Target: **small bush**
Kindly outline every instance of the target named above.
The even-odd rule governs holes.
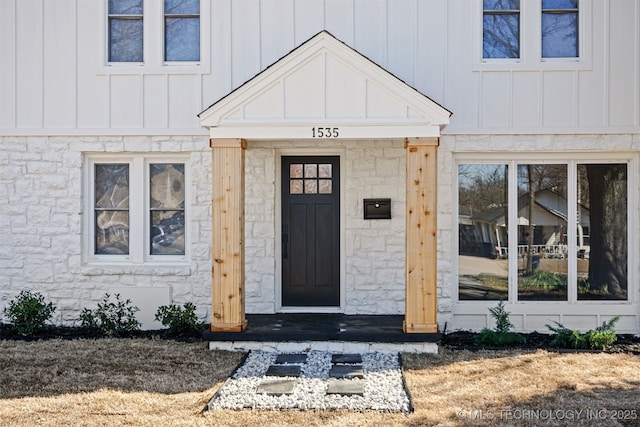
[[[188,302],[184,304],[184,308],[177,305],[161,306],[158,309],[155,315],[155,320],[160,321],[162,325],[168,327],[168,335],[183,335],[202,331],[205,327],[204,323],[199,322],[195,313],[196,307],[193,303]]]
[[[102,303],[98,303],[97,308],[93,310],[84,308],[80,314],[81,326],[89,328],[96,328],[106,335],[112,337],[122,337],[127,336],[140,329],[140,324],[135,317],[135,313],[140,309],[133,305],[129,299],[122,301],[119,294],[115,294],[115,302],[109,301],[111,296],[107,293],[104,297]]]
[[[23,290],[15,299],[9,302],[8,308],[5,308],[5,312],[18,333],[24,335],[29,336],[45,328],[45,322],[51,319],[56,308],[52,302],[45,303],[43,295],[37,292],[25,291]]]
[[[519,287],[529,287],[537,289],[554,290],[562,290],[567,288],[567,275],[558,273],[549,272],[542,270],[535,270],[531,275],[522,277],[519,280]]]
[[[615,324],[619,319],[619,315],[615,317],[593,330],[590,330],[585,333],[578,332],[580,331],[568,329],[558,322],[554,322],[556,326],[546,325],[548,329],[556,334],[550,344],[555,347],[577,349],[586,349],[601,350],[611,345],[618,339],[614,329]]]
[[[521,344],[527,340],[521,335],[510,330],[514,327],[509,320],[509,314],[504,308],[504,301],[500,301],[498,306],[488,309],[496,321],[496,326],[494,330],[484,328],[476,337],[474,341],[476,345],[485,345],[504,346],[514,344]]]

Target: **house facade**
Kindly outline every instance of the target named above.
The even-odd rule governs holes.
[[[617,332],[640,333],[639,251],[640,43],[640,4],[633,0],[190,0],[0,0],[0,149],[2,190],[0,261],[4,280],[0,290],[0,308],[24,289],[38,290],[57,305],[55,323],[74,324],[83,307],[94,307],[107,292],[132,299],[144,328],[158,327],[152,318],[159,305],[193,303],[213,330],[243,330],[247,313],[306,312],[360,314],[404,314],[406,333],[491,327],[490,309],[503,299],[518,331],[544,331],[553,320],[586,331],[618,315]]]

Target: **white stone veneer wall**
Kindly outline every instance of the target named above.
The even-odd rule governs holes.
[[[495,301],[456,302],[457,286],[455,242],[458,236],[455,201],[458,189],[454,185],[457,172],[456,155],[464,155],[468,157],[497,155],[502,159],[514,152],[522,158],[551,159],[559,157],[577,159],[578,153],[586,155],[595,153],[594,159],[599,160],[622,158],[632,158],[628,176],[630,187],[629,199],[631,204],[629,219],[630,232],[629,251],[630,255],[629,275],[630,302],[583,302],[576,304],[552,302],[530,302],[506,304],[506,308],[511,314],[511,320],[517,330],[529,332],[549,332],[544,325],[556,320],[568,327],[584,330],[594,328],[615,315],[620,315],[621,319],[616,325],[616,330],[621,333],[640,333],[639,317],[640,311],[638,277],[640,264],[638,254],[640,239],[638,200],[638,174],[640,143],[640,134],[612,135],[446,135],[441,138],[438,161],[439,166],[438,181],[438,320],[441,332],[447,324],[447,331],[458,330],[479,330],[485,326],[494,327],[488,308],[498,305]]]
[[[278,307],[277,286],[280,286],[276,248],[279,207],[275,207],[279,200],[277,190],[279,176],[277,159],[283,152],[287,155],[340,155],[342,162],[342,220],[344,224],[345,269],[343,286],[345,305],[344,311],[349,314],[404,314],[405,194],[405,149],[402,140],[377,140],[373,141],[297,141],[267,142],[249,141],[246,156],[246,195],[245,199],[246,243],[246,313],[273,313]],[[363,198],[390,198],[392,205],[392,220],[363,220]]]
[[[54,322],[74,324],[82,307],[94,307],[104,294],[115,289],[157,288],[159,295],[169,288],[170,302],[180,304],[190,301],[197,304],[200,317],[208,320],[210,312],[211,154],[206,138],[189,136],[83,137],[7,137],[0,137],[0,207],[0,319],[7,303],[23,289],[38,290],[57,305]],[[89,266],[82,263],[83,153],[157,154],[176,153],[187,154],[190,160],[189,236],[191,240],[189,261],[178,266]],[[345,309],[346,313],[399,314],[404,312],[405,151],[401,140],[382,141],[322,141],[322,147],[342,155],[345,267]],[[457,285],[454,241],[457,237],[455,210],[455,153],[503,154],[516,152],[538,157],[572,152],[593,153],[630,155],[639,165],[640,135],[577,136],[538,135],[500,136],[480,135],[442,136],[439,151],[438,200],[438,319],[441,329],[478,329],[492,323],[487,309],[496,303],[458,303],[455,298]],[[270,313],[276,310],[277,263],[276,258],[276,157],[281,150],[295,150],[296,155],[319,154],[317,141],[297,142],[249,142],[246,158],[246,292],[248,313]],[[630,283],[632,304],[569,304],[525,303],[507,305],[517,329],[544,331],[544,323],[555,319],[569,325],[593,327],[612,314],[623,314],[618,331],[638,333],[638,284]],[[630,271],[640,278],[638,258],[639,214],[637,204],[638,171],[632,168],[629,175],[634,203],[631,213]],[[387,197],[392,199],[392,220],[366,221],[362,220],[362,198]]]
[[[193,302],[198,308],[198,314],[204,319],[208,318],[210,310],[211,257],[210,252],[211,228],[211,154],[207,137],[183,136],[24,137],[8,137],[0,137],[0,270],[0,318],[4,315],[3,308],[22,290],[28,289],[40,292],[57,306],[53,321],[57,324],[76,325],[81,308],[93,308],[106,292],[122,291],[124,297],[127,289],[157,288],[145,290],[145,304],[148,311],[152,309],[154,300],[160,303],[177,303]],[[189,261],[174,265],[84,265],[82,256],[83,238],[84,183],[83,153],[104,154],[114,153],[132,155],[167,154],[174,153],[188,156],[190,164],[188,171],[190,182],[187,232],[191,240]],[[142,313],[147,318],[153,318],[153,313]]]

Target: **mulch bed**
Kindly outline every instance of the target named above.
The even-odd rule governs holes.
[[[499,350],[508,348],[527,349],[545,349],[553,351],[567,351],[567,349],[560,349],[550,345],[554,335],[537,333],[521,334],[526,338],[526,343],[503,347],[474,344],[476,333],[465,331],[457,331],[443,334],[439,344],[451,350]],[[11,325],[0,323],[0,340],[14,340],[31,341],[53,339],[97,339],[106,337],[100,331],[92,328],[49,326],[44,330],[38,332],[32,336],[24,336],[17,333]],[[195,342],[204,341],[201,333],[195,332],[179,335],[169,335],[166,330],[146,330],[144,331],[136,331],[126,337],[131,338],[166,339],[189,342]],[[609,353],[621,353],[640,354],[640,336],[621,334],[613,345],[602,351]]]
[[[48,326],[43,330],[37,332],[31,336],[25,336],[20,334],[9,324],[0,323],[0,340],[13,340],[32,341],[52,339],[95,339],[104,338],[107,336],[96,328],[53,326]],[[198,332],[176,335],[169,335],[166,330],[139,330],[127,335],[127,338],[169,339],[173,340],[189,342],[196,342],[203,341],[202,334]]]
[[[477,334],[472,332],[460,331],[444,334],[440,344],[450,349],[465,350],[494,350],[505,349],[504,347],[500,347],[474,344],[474,341]],[[554,336],[549,334],[534,333],[522,334],[526,338],[526,343],[513,345],[506,348],[531,349],[544,349],[552,351],[590,351],[588,350],[582,350],[560,349],[551,345]],[[640,354],[640,336],[622,334],[617,336],[617,340],[614,344],[602,351],[609,353],[623,353]]]

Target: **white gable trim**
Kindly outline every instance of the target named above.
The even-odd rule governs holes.
[[[328,128],[331,138],[435,137],[440,135],[440,130],[449,123],[450,112],[432,100],[335,38],[330,33],[322,31],[241,86],[215,103],[200,114],[201,125],[209,128],[211,138],[273,139],[277,138],[298,139],[324,138]]]

